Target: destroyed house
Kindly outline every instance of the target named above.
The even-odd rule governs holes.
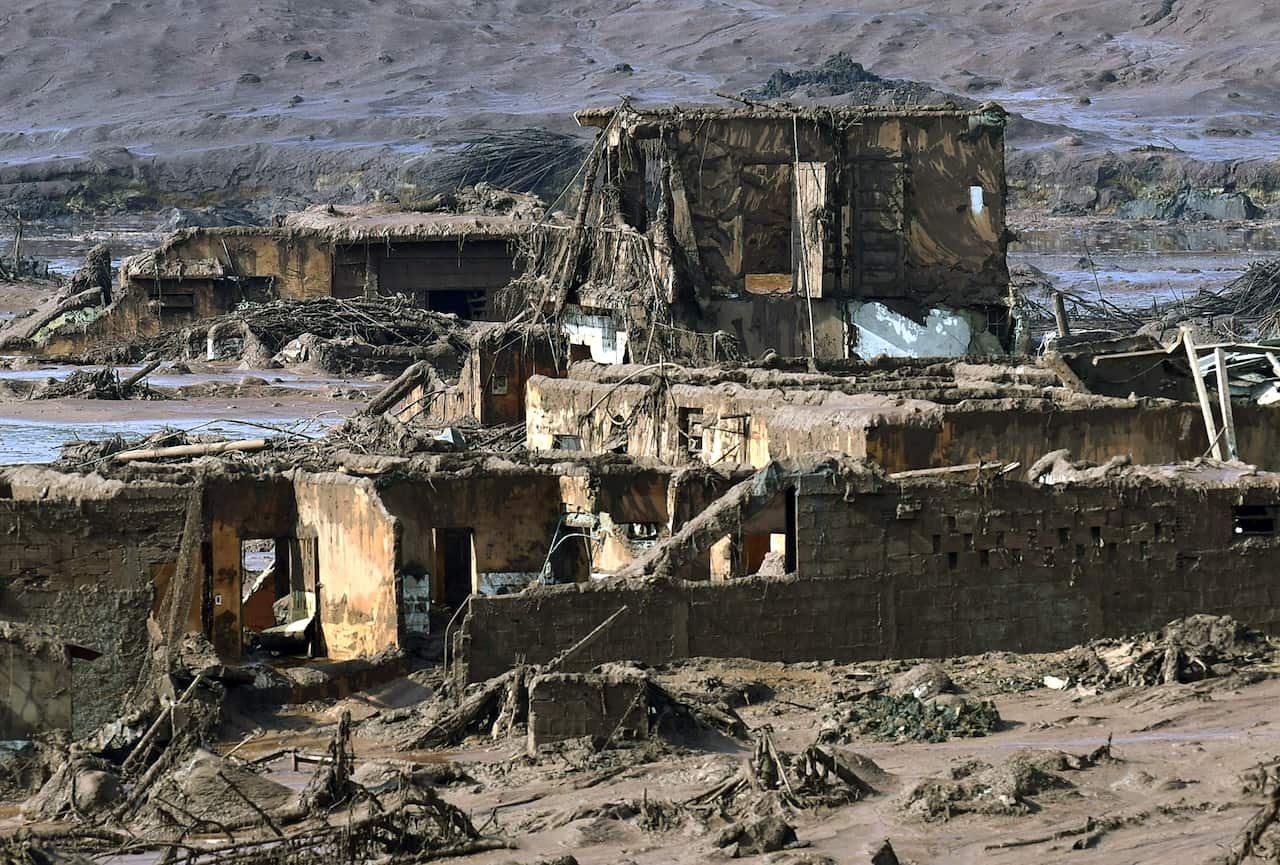
[[[957,360],[882,358],[875,361],[826,361],[810,372],[807,363],[774,359],[767,364],[723,364],[710,368],[574,363],[563,377],[533,375],[527,383],[526,444],[533,451],[619,452],[671,464],[749,464],[760,468],[777,459],[831,451],[872,460],[890,472],[1000,461],[1028,466],[1047,452],[1060,449],[1099,463],[1119,457],[1138,463],[1156,465],[1200,458],[1211,446],[1198,403],[1153,397],[1116,397],[1073,391],[1048,367],[1029,360],[976,363]],[[1280,434],[1273,407],[1240,402],[1233,411],[1240,458],[1267,470],[1280,471]]]
[[[682,527],[743,473],[680,470],[622,458],[513,461],[473,454],[406,457],[346,456],[340,471],[214,469],[208,472],[189,465],[141,467],[126,481],[28,466],[0,470],[0,559],[9,563],[0,598],[6,616],[20,623],[40,622],[103,652],[91,669],[70,670],[77,690],[94,680],[102,697],[74,706],[77,731],[113,717],[114,704],[136,680],[157,627],[173,645],[188,631],[204,635],[221,656],[232,661],[257,649],[342,662],[417,645],[432,631],[432,611],[443,612],[437,628],[471,596],[516,592],[533,583],[584,582],[617,572]]]
[[[518,239],[528,230],[534,212],[522,196],[515,212],[498,212],[492,207],[480,212],[420,212],[387,205],[338,206],[319,205],[283,218],[276,227],[183,228],[157,247],[124,260],[119,269],[119,286],[112,304],[87,324],[62,326],[43,345],[47,353],[74,353],[97,341],[152,336],[233,311],[242,302],[265,302],[277,299],[350,298],[403,295],[422,307],[471,320],[496,320],[495,294],[515,276]]]
[[[535,263],[563,293],[543,290],[532,302],[557,309],[574,341],[592,345],[595,360],[618,363],[625,356],[639,363],[679,354],[723,360],[712,339],[730,339],[749,357],[771,350],[792,357],[950,356],[1003,354],[1014,345],[1006,254],[1003,109],[989,103],[974,111],[943,107],[878,108],[866,107],[795,108],[754,105],[744,108],[643,110],[628,106],[578,112],[578,123],[600,129],[588,176],[598,178],[579,233],[555,231]]]

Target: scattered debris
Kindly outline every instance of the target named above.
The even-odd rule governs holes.
[[[1122,639],[1102,639],[1071,651],[1069,655],[1076,681],[1084,685],[1104,687],[1126,685],[1143,687],[1164,684],[1193,682],[1229,674],[1238,668],[1271,660],[1276,656],[1276,647],[1273,640],[1228,616],[1214,616],[1200,614],[1172,621],[1158,631]]]

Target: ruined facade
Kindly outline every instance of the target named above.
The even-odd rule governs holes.
[[[1137,463],[1158,464],[1197,459],[1209,447],[1198,404],[1171,400],[1108,397],[1077,393],[1064,387],[1053,371],[1031,363],[986,364],[907,360],[829,364],[814,374],[795,364],[722,366],[708,369],[574,364],[564,378],[533,376],[527,387],[527,445],[534,450],[618,451],[678,465],[691,463],[767,465],[771,460],[832,451],[875,461],[889,472],[994,460],[1029,465],[1049,450],[1067,449],[1079,458],[1099,462],[1123,455]],[[1280,470],[1274,407],[1240,405],[1234,413],[1242,458],[1265,469]]]
[[[623,658],[655,665],[686,657],[743,657],[782,661],[944,657],[1003,650],[1029,652],[1061,649],[1092,638],[1158,627],[1170,619],[1199,612],[1231,615],[1265,629],[1280,627],[1280,603],[1271,576],[1280,558],[1280,475],[1214,465],[1077,471],[1060,461],[1032,480],[992,476],[977,484],[941,476],[888,479],[875,468],[840,458],[813,458],[763,469],[625,575],[657,577],[535,589],[517,596],[474,599],[456,646],[468,679],[482,680],[507,669],[517,659],[545,663],[625,605],[628,610],[574,659],[572,671]],[[751,538],[779,533],[787,550],[787,577],[755,575]],[[697,578],[725,538],[739,550],[734,571],[718,582]]]
[[[599,192],[579,209],[580,229],[544,238],[533,268],[547,279],[529,294],[535,305],[552,308],[578,342],[592,345],[594,359],[616,363],[624,358],[645,362],[681,355],[717,360],[716,334],[752,357],[771,349],[784,356],[839,358],[883,355],[940,356],[1005,353],[1014,343],[1005,255],[1003,112],[997,105],[970,112],[946,108],[777,108],[641,110],[628,106],[577,113],[579,123],[602,130],[587,177],[599,179]]]
[[[203,633],[225,658],[241,656],[264,623],[273,649],[286,644],[290,624],[301,634],[295,651],[341,661],[412,645],[431,631],[431,606],[455,608],[469,596],[518,591],[531,583],[582,582],[616,572],[641,556],[716,499],[734,478],[733,474],[683,471],[624,459],[508,462],[494,458],[440,457],[352,463],[348,473],[293,470],[281,474],[169,472],[127,482],[26,467],[3,471],[5,495],[0,501],[7,575],[0,583],[0,599],[9,618],[55,627],[65,638],[93,646],[104,654],[91,673],[106,701],[76,706],[78,729],[106,719],[136,680],[147,651],[149,627]],[[270,578],[253,587],[245,553],[258,541],[274,542],[275,566]]]

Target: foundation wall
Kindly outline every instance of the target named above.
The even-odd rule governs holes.
[[[52,471],[26,468],[0,474],[0,610],[5,620],[51,627],[62,639],[103,653],[92,663],[77,663],[72,670],[72,688],[77,695],[71,727],[78,736],[117,716],[121,700],[135,684],[148,647],[146,621],[153,608],[156,579],[166,580],[177,558],[187,504],[187,490],[170,485],[125,485],[93,478],[65,478]]]
[[[1057,650],[1098,637],[1154,628],[1176,617],[1196,613],[1228,614],[1262,629],[1280,628],[1280,591],[1272,579],[1280,560],[1280,537],[1237,535],[1232,510],[1241,503],[1277,508],[1280,495],[1276,485],[1213,489],[1191,484],[1105,483],[1050,488],[1016,481],[982,488],[956,484],[886,485],[871,493],[856,493],[843,481],[820,476],[801,476],[796,510],[797,576],[782,578],[752,577],[724,582],[604,583],[578,587],[553,587],[516,596],[474,600],[458,646],[472,682],[500,674],[517,660],[541,664],[577,641],[625,604],[629,609],[573,663],[572,671],[623,658],[654,665],[692,656],[741,657],[783,661],[942,657],[1002,650],[1028,652]]]

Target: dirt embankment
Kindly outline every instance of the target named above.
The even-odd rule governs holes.
[[[83,0],[51,0],[0,18],[0,99],[15,109],[0,126],[0,200],[20,196],[43,208],[140,209],[285,196],[310,200],[413,195],[432,182],[436,162],[450,147],[490,131],[541,127],[574,134],[572,109],[632,97],[644,103],[688,102],[762,86],[780,68],[794,73],[842,50],[878,76],[917,82],[978,100],[994,98],[1038,123],[1079,130],[1025,141],[1027,148],[1052,151],[1050,160],[1013,164],[1061,195],[1103,147],[1120,154],[1139,145],[1173,146],[1197,163],[1270,158],[1279,125],[1273,112],[1280,64],[1272,50],[1280,22],[1253,0],[1228,0],[1205,7],[1172,0],[1119,4],[1090,0],[996,0],[982,4],[929,0],[907,9],[889,0],[848,5],[831,2],[666,0],[651,4],[596,0],[568,8],[540,0],[493,0],[463,10],[418,0],[391,5],[363,0],[338,5],[247,9],[233,0],[87,3]],[[1224,187],[1245,170],[1187,168]],[[1067,208],[1107,207],[1112,198],[1089,200],[1061,201]]]

